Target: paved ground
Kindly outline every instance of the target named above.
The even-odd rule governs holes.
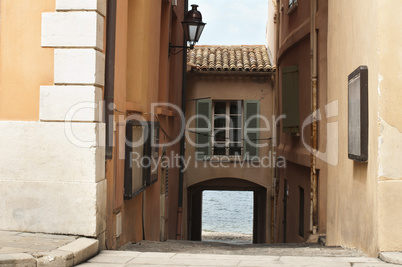
[[[84,262],[97,254],[99,248],[99,244],[98,240],[89,238],[84,238],[76,236],[56,235],[51,234],[33,233],[6,231],[0,231],[0,266],[11,267],[27,267],[50,266],[72,266]]]
[[[70,236],[4,231],[0,231],[0,266],[22,266],[27,267],[50,266],[71,266],[88,261],[78,266],[97,267],[165,266],[288,266],[323,266],[327,267],[338,266],[371,266],[375,267],[402,266],[387,264],[376,258],[369,258],[359,251],[346,249],[338,247],[324,247],[319,245],[293,244],[258,245],[241,245],[212,242],[173,241],[161,242],[155,242],[145,241],[127,244],[118,251],[103,251],[91,259],[97,253],[99,242],[94,239]],[[385,252],[380,255],[386,261],[402,264],[402,252]]]
[[[396,265],[387,264],[376,258],[368,258],[362,253],[356,250],[350,250],[337,247],[323,247],[319,245],[292,244],[264,245],[235,245],[213,242],[198,242],[180,241],[154,242],[145,241],[141,242],[129,244],[122,247],[120,251],[103,251],[97,256],[91,259],[86,263],[78,266],[85,267],[107,267],[156,266],[269,266],[273,265],[278,266],[324,266],[328,267],[337,266],[352,266],[356,267],[371,266],[375,267],[400,266]]]
[[[74,236],[55,235],[36,233],[15,232],[9,231],[0,231],[0,254],[19,253],[30,253],[30,254],[43,252],[44,251],[50,251],[74,241],[78,238]]]

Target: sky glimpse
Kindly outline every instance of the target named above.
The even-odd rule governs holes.
[[[265,36],[268,10],[268,0],[191,0],[188,5],[195,4],[199,5],[199,10],[202,14],[203,20],[207,24],[202,34],[198,44],[201,45],[252,45],[259,44],[266,45],[266,40]]]

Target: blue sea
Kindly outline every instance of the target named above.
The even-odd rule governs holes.
[[[212,232],[233,233],[252,234],[253,228],[253,192],[247,191],[203,191],[202,229],[204,231]]]

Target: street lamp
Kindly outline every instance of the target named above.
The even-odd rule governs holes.
[[[183,46],[177,46],[171,45],[168,47],[173,48],[188,48],[192,49],[194,48],[194,44],[198,42],[199,39],[206,24],[206,23],[202,22],[202,14],[197,9],[198,5],[192,4],[192,9],[187,12],[185,19],[182,23],[183,28],[186,40],[189,42],[189,47]]]
[[[192,6],[192,10],[188,11],[188,12],[185,19],[182,23],[184,31],[186,38],[190,45],[190,49],[194,49],[194,44],[198,41],[206,24],[202,22],[202,17],[201,13],[197,10],[198,5],[193,4]]]

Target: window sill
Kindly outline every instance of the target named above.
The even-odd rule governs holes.
[[[292,15],[290,14],[294,13],[298,6],[298,2],[295,2],[292,7],[289,8],[287,12],[287,15]]]
[[[284,134],[285,133],[290,134],[290,135],[295,136],[300,136],[300,130],[298,126],[290,126],[292,127],[286,126],[286,127],[284,126],[282,130]]]
[[[257,157],[253,159],[247,159],[242,156],[240,156],[236,158],[235,156],[213,156],[208,158],[202,159],[195,159],[198,161],[207,161],[215,163],[232,163],[249,162],[259,162],[259,158]]]

